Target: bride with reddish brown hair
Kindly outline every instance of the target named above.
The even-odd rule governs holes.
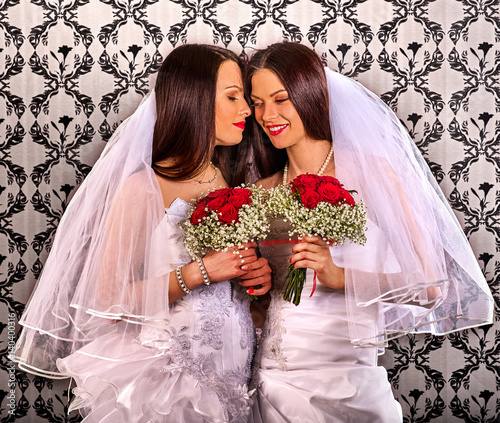
[[[241,149],[242,134],[250,109],[244,97],[240,60],[233,52],[212,45],[184,45],[173,50],[165,59],[159,71],[154,92],[146,96],[135,112],[118,127],[90,173],[70,203],[59,225],[52,249],[35,290],[20,322],[24,327],[18,342],[15,359],[23,370],[46,377],[75,379],[76,385],[70,410],[78,409],[86,422],[132,423],[147,422],[246,422],[251,403],[247,386],[254,349],[254,329],[249,309],[249,292],[260,296],[270,288],[270,270],[265,259],[256,257],[254,242],[224,252],[211,251],[200,260],[192,261],[183,243],[184,234],[181,224],[187,217],[191,200],[210,189],[241,184],[245,174],[234,166]]]
[[[258,246],[273,270],[271,299],[254,363],[253,384],[257,390],[252,419],[256,422],[316,422],[389,423],[402,421],[401,407],[394,397],[384,368],[377,365],[377,357],[388,341],[409,333],[429,332],[437,335],[492,322],[493,299],[473,253],[455,217],[420,153],[394,113],[375,95],[353,80],[325,67],[314,51],[300,44],[283,42],[259,51],[250,59],[245,74],[245,87],[252,101],[254,119],[253,170],[260,178],[257,183],[269,189],[288,183],[301,174],[328,175],[339,179],[346,189],[356,191],[355,199],[364,201],[367,213],[367,243],[363,246],[349,243],[334,247],[315,235],[288,242],[289,223],[279,219],[271,223],[271,235]],[[296,268],[307,268],[307,275],[299,306],[285,301],[279,291],[290,263]],[[319,283],[313,296],[314,273]]]

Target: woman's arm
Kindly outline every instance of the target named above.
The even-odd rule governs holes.
[[[202,259],[209,278],[212,283],[239,277],[245,281],[242,285],[247,286],[264,285],[260,289],[253,292],[256,295],[264,295],[270,288],[271,272],[266,259],[261,258],[257,258],[254,248],[258,245],[254,242],[243,244],[242,249],[237,250],[231,249],[225,252],[211,251]],[[181,270],[184,281],[189,289],[193,289],[203,284],[201,273],[196,262],[183,266]],[[181,297],[186,294],[179,285],[175,271],[171,271],[169,281],[169,302],[172,303]]]

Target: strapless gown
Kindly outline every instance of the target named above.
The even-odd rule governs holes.
[[[214,422],[247,422],[251,402],[247,386],[250,376],[250,367],[254,349],[254,328],[249,310],[249,297],[238,284],[233,287],[229,280],[199,287],[170,306],[170,320],[166,329],[162,330],[144,325],[138,334],[122,335],[127,330],[122,322],[115,323],[116,332],[104,335],[57,363],[62,372],[73,377],[77,385],[73,392],[77,395],[70,408],[79,410],[85,417],[84,422],[123,423],[169,422],[177,423]],[[171,266],[185,265],[191,260],[183,244],[183,233],[178,224],[187,216],[189,205],[178,198],[167,211],[163,224],[170,225],[169,252],[174,261]]]
[[[275,245],[260,245],[260,253],[267,258],[273,271],[273,286],[270,305],[255,359],[252,385],[257,388],[257,395],[250,421],[268,423],[291,422],[302,423],[315,422],[390,423],[403,422],[400,404],[395,400],[384,368],[377,365],[378,350],[373,348],[364,349],[354,348],[350,342],[344,292],[327,288],[319,283],[312,297],[313,273],[309,268],[299,306],[284,301],[278,291],[284,279],[291,254],[292,245],[286,243]],[[288,225],[282,221],[278,220],[272,223],[271,233],[266,241],[288,239]]]

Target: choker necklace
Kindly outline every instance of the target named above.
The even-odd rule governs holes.
[[[213,182],[218,176],[217,171],[218,173],[218,168],[215,166],[214,166],[212,162],[208,163],[214,168],[215,172],[214,177],[211,179],[207,181],[199,180],[193,177],[188,178],[191,179],[199,183],[200,184],[208,184]]]
[[[323,164],[317,173],[318,176],[322,176],[330,160],[333,155],[334,150],[333,146],[333,142],[331,146],[331,147]],[[284,186],[287,182],[288,176],[288,169],[289,161],[287,161],[284,168],[283,179],[283,184]]]

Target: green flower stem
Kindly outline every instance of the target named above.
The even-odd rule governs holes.
[[[283,297],[285,301],[291,302],[297,306],[300,302],[300,297],[303,289],[306,276],[307,268],[301,268],[295,269],[293,264],[289,264],[287,272],[284,282],[279,291],[280,295],[284,289]]]

